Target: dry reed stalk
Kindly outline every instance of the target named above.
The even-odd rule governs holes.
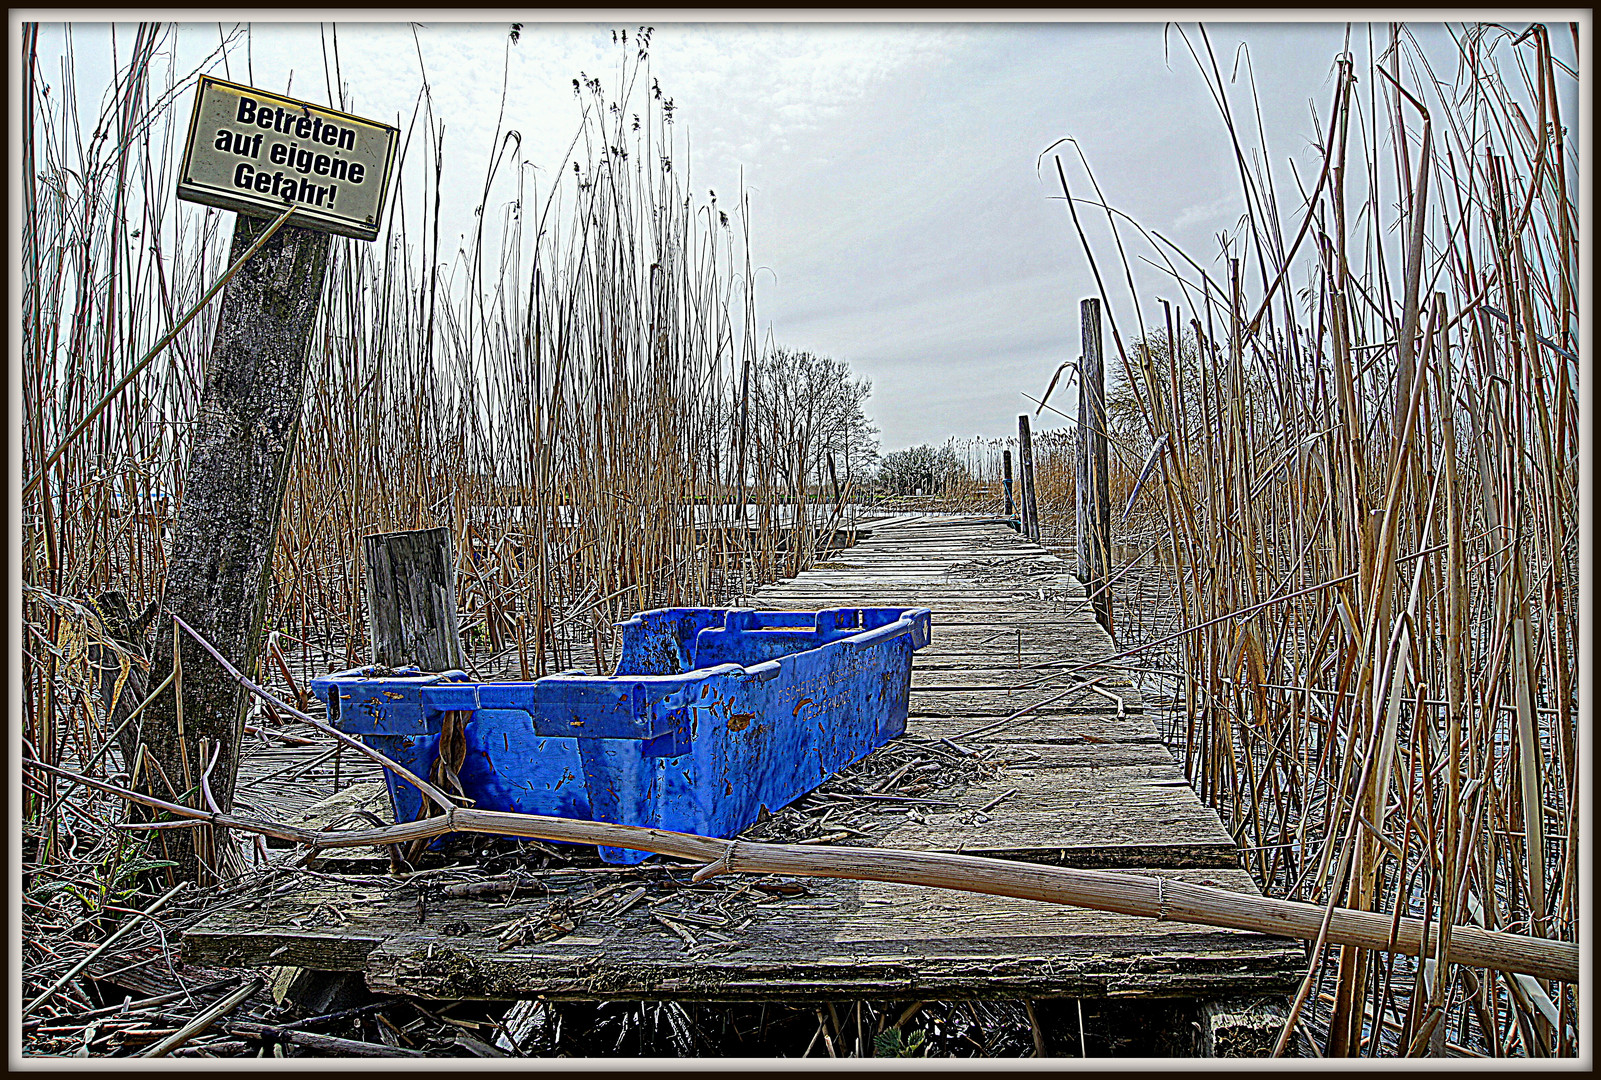
[[[1269,893],[1301,895],[1437,927],[1430,960],[1415,964],[1388,948],[1350,947],[1332,972],[1318,948],[1296,1008],[1316,983],[1332,978],[1331,1053],[1442,1053],[1448,1028],[1462,1044],[1539,1056],[1577,1051],[1573,991],[1496,975],[1468,984],[1469,970],[1445,961],[1449,939],[1474,926],[1507,927],[1572,942],[1577,911],[1572,873],[1581,825],[1575,814],[1574,611],[1562,601],[1576,579],[1577,354],[1573,351],[1571,154],[1556,123],[1560,69],[1543,26],[1516,38],[1493,26],[1452,30],[1462,60],[1456,85],[1427,78],[1428,56],[1396,25],[1382,54],[1370,42],[1366,82],[1354,80],[1355,55],[1341,56],[1320,176],[1287,244],[1268,172],[1254,173],[1203,28],[1198,44],[1181,28],[1235,144],[1247,210],[1244,244],[1260,286],[1253,296],[1238,260],[1222,288],[1186,255],[1172,272],[1191,316],[1182,339],[1167,325],[1134,341],[1143,428],[1132,449],[1162,445],[1163,486],[1141,496],[1173,539],[1174,608],[1188,632],[1150,634],[1133,652],[1179,641],[1186,756],[1199,790],[1246,841],[1246,861]],[[1519,50],[1520,92],[1503,81],[1507,50]],[[1393,220],[1374,194],[1393,185],[1403,196]],[[1250,598],[1285,594],[1297,601],[1257,610]],[[1383,1030],[1364,1040],[1365,1017],[1377,1017]],[[1374,143],[1382,132],[1393,147],[1387,160]]]

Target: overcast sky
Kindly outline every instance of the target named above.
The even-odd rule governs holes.
[[[1076,197],[1093,194],[1069,138],[1082,148],[1108,201],[1205,264],[1216,265],[1219,232],[1236,230],[1244,206],[1232,150],[1218,110],[1184,41],[1162,23],[712,24],[654,18],[649,72],[677,105],[677,133],[691,144],[691,186],[701,199],[714,189],[725,210],[736,205],[741,170],[750,199],[759,327],[780,343],[838,357],[874,381],[869,409],[886,451],[947,438],[1015,434],[1017,413],[1031,412],[1058,364],[1079,355],[1079,301],[1096,290],[1046,148],[1061,154]],[[506,82],[504,126],[522,133],[522,157],[549,176],[559,166],[579,122],[571,81],[583,71],[614,89],[620,53],[611,32],[643,22],[637,14],[589,23],[524,23],[518,44],[508,45],[510,18],[462,24],[433,15],[417,26],[357,22],[290,24],[260,20],[214,73],[308,100],[328,101],[323,52],[336,29],[339,67],[352,113],[406,125],[426,70],[446,133],[446,236],[468,231],[481,190]],[[1287,219],[1298,205],[1289,160],[1309,187],[1318,172],[1312,109],[1327,117],[1346,23],[1207,24],[1223,79],[1237,75],[1232,106],[1249,110],[1247,45],[1269,153]],[[1102,213],[1080,208],[1126,337],[1134,318]],[[80,82],[88,98],[97,64],[108,70],[110,35],[103,27],[75,30]],[[191,21],[181,36],[180,63],[197,63],[219,40],[219,24]],[[1178,298],[1175,285],[1141,264],[1139,286],[1148,322],[1160,311],[1153,297]],[[1413,24],[1447,81],[1455,74],[1448,39],[1438,26]],[[1369,26],[1354,25],[1351,51],[1366,65]],[[1571,61],[1572,41],[1564,27],[1552,36],[1560,57]],[[45,31],[40,52],[59,47],[60,32]],[[1035,424],[1046,429],[1066,423],[1047,411]],[[1387,28],[1371,27],[1376,49],[1387,44]],[[133,28],[117,32],[124,55]],[[1183,28],[1200,48],[1194,22]]]

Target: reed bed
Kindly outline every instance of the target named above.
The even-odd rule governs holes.
[[[318,637],[339,644],[343,662],[359,662],[365,648],[358,539],[363,533],[450,525],[456,538],[464,632],[496,658],[512,654],[523,678],[578,666],[608,667],[611,622],[643,607],[715,601],[769,579],[807,546],[788,542],[808,515],[773,513],[787,498],[782,447],[762,438],[767,364],[756,352],[743,240],[714,196],[697,206],[680,161],[688,149],[674,138],[671,101],[646,88],[648,36],[635,55],[622,54],[614,97],[597,77],[574,81],[582,122],[571,153],[544,190],[516,165],[515,133],[497,133],[483,190],[508,190],[497,236],[479,232],[451,269],[466,285],[418,279],[416,266],[439,262],[433,219],[424,214],[420,257],[394,227],[382,246],[344,247],[332,269],[325,316],[330,346],[318,352],[279,554],[275,608],[286,622],[319,620]],[[415,139],[423,156],[421,205],[434,205],[445,132],[426,101]]]
[[[811,559],[818,532],[839,527],[851,487],[825,495],[832,452],[851,481],[848,445],[823,424],[798,462],[773,419],[781,370],[775,347],[759,348],[748,254],[750,209],[742,193],[733,206],[690,188],[688,142],[650,68],[648,27],[622,35],[612,71],[574,79],[575,135],[565,160],[526,167],[517,133],[500,127],[489,147],[456,147],[424,84],[407,125],[386,232],[370,245],[336,238],[308,365],[306,404],[274,559],[261,672],[305,703],[309,675],[368,660],[359,539],[368,533],[449,525],[457,551],[459,608],[470,663],[482,673],[532,677],[576,667],[610,671],[613,621],[650,606],[728,602]],[[116,732],[145,694],[147,608],[160,596],[215,308],[207,305],[164,349],[151,350],[226,270],[231,214],[175,203],[172,191],[195,77],[217,67],[248,31],[225,35],[195,69],[176,68],[176,27],[143,23],[111,36],[113,79],[95,108],[78,89],[77,38],[68,26],[59,65],[45,60],[37,24],[22,31],[23,225],[23,735],[30,755],[108,778],[124,770]],[[23,810],[27,939],[47,951],[86,952],[142,890],[141,860],[104,828],[121,810],[61,788],[49,776],[27,782]],[[478,228],[453,254],[440,234],[442,160],[464,153],[486,161]],[[25,959],[30,985],[67,964],[41,952]],[[257,706],[251,728],[275,721]],[[361,110],[331,89],[332,105]]]
[[[1454,79],[1435,71],[1404,26],[1376,29],[1337,60],[1333,107],[1317,119],[1324,171],[1294,212],[1282,210],[1269,171],[1240,167],[1247,214],[1212,269],[1151,237],[1182,298],[1149,323],[1136,295],[1128,303],[1142,333],[1116,348],[1124,381],[1145,422],[1140,449],[1157,446],[1160,468],[1140,497],[1156,512],[1182,634],[1171,653],[1184,725],[1177,738],[1191,781],[1234,831],[1258,880],[1274,895],[1421,918],[1436,929],[1436,957],[1419,965],[1390,952],[1317,949],[1296,1005],[1326,1021],[1328,1054],[1440,1054],[1447,1039],[1490,1055],[1573,1056],[1580,1030],[1574,989],[1441,963],[1453,927],[1484,926],[1576,941],[1579,894],[1577,623],[1579,473],[1576,158],[1558,106],[1569,72],[1553,55],[1547,26],[1515,35],[1499,27],[1450,28],[1459,53]],[[1218,103],[1240,162],[1267,159],[1231,100],[1204,29],[1179,32]]]
[[[1155,703],[1167,703],[1168,738],[1192,782],[1239,839],[1247,865],[1269,894],[1420,918],[1433,928],[1436,956],[1420,965],[1392,952],[1317,949],[1295,1006],[1301,1019],[1314,1019],[1330,1055],[1467,1052],[1538,1057],[1578,1053],[1579,1022],[1574,988],[1441,963],[1453,926],[1501,928],[1576,941],[1580,893],[1579,744],[1577,675],[1579,521],[1577,156],[1558,104],[1576,75],[1553,56],[1548,26],[1515,33],[1497,26],[1451,27],[1456,71],[1436,72],[1406,27],[1371,28],[1334,61],[1333,107],[1314,116],[1323,155],[1319,177],[1303,177],[1293,211],[1280,202],[1257,127],[1220,72],[1205,29],[1175,29],[1218,104],[1239,169],[1246,214],[1209,266],[1060,178],[1097,282],[1129,283],[1112,314],[1107,396],[1114,547],[1113,629]],[[1043,538],[1051,546],[1072,546],[1074,431],[1034,435]],[[966,472],[928,505],[990,513],[1001,507],[1000,454],[1015,438],[954,443]],[[1179,300],[1142,298],[1134,289],[1124,238],[1145,240]],[[1104,266],[1082,232],[1081,219],[1104,213],[1115,244]]]

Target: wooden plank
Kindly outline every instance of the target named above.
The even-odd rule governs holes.
[[[860,548],[846,549],[791,580],[809,580],[840,572],[860,574],[882,570],[892,575],[938,573],[987,573],[1038,576],[1073,570],[1072,565],[1059,557],[1042,551],[1008,551],[979,552],[966,547],[947,549],[920,546],[903,552],[867,552]]]
[[[979,560],[972,557],[941,559],[937,552],[908,553],[906,562],[875,561],[828,566],[787,581],[763,587],[768,589],[812,582],[871,578],[876,581],[919,580],[939,580],[958,588],[976,589],[999,582],[1012,581],[1028,582],[1053,578],[1067,571],[1075,586],[1080,585],[1071,574],[1071,567],[1058,561],[1047,563],[1035,560],[1010,562]]]
[[[780,588],[765,589],[753,595],[753,599],[770,602],[769,598],[799,601],[814,597],[823,602],[832,602],[843,596],[881,597],[898,602],[899,594],[909,592],[946,603],[967,603],[995,605],[1020,599],[1040,601],[1040,590],[1045,589],[1045,599],[1085,599],[1083,589],[1079,583],[1054,575],[1022,580],[997,578],[981,589],[964,588],[943,575],[936,574],[914,577],[909,574],[903,578],[880,576],[871,581],[838,579],[833,581],[799,582]]]
[[[244,912],[224,912],[191,929],[183,938],[186,962],[246,965],[287,962],[323,970],[364,971],[373,990],[435,998],[662,998],[752,1001],[827,996],[963,997],[1020,994],[1035,996],[1216,996],[1283,991],[1294,984],[1304,955],[1298,942],[1020,900],[883,883],[805,879],[803,895],[777,899],[722,884],[710,889],[665,889],[660,870],[633,871],[646,890],[645,899],[619,916],[606,901],[579,903],[596,890],[592,881],[547,879],[554,891],[507,905],[462,899],[431,901],[420,922],[413,889],[376,890],[321,884],[276,899],[273,926]],[[572,929],[560,938],[502,946],[503,926],[520,919],[539,926],[564,910]],[[1254,892],[1248,876],[1237,870],[1159,870],[1163,876]],[[676,916],[696,946],[657,920]]]
[[[930,565],[1027,566],[1049,566],[1072,570],[1072,564],[1057,554],[1033,544],[1003,542],[994,546],[980,547],[965,539],[942,542],[933,538],[919,538],[914,542],[897,546],[874,540],[864,541],[855,546],[831,552],[802,573],[819,573],[838,568],[867,565],[909,569],[925,568]]]
[[[1083,586],[1057,575],[1041,575],[1025,580],[998,578],[981,589],[968,587],[952,580],[956,570],[945,573],[938,572],[867,575],[857,579],[841,577],[808,581],[797,580],[780,588],[774,587],[761,590],[755,596],[804,596],[814,594],[831,596],[860,590],[864,595],[874,595],[904,588],[916,589],[945,599],[977,602],[1004,599],[1006,594],[1036,595],[1039,587],[1054,586],[1064,594],[1071,593],[1083,598]]]
[[[981,748],[988,744],[1041,746],[1102,745],[1117,743],[1140,742],[1161,746],[1161,740],[1150,720],[1140,715],[1130,715],[1120,719],[1113,715],[1072,712],[1059,714],[1037,714],[1014,720],[962,740],[967,746]],[[913,716],[908,722],[908,732],[932,740],[957,737],[968,730],[986,725],[985,718]]]
[[[1094,701],[1050,701],[1051,695],[1032,693],[1024,695],[985,690],[959,691],[913,689],[910,698],[912,714],[921,717],[962,717],[974,721],[967,726],[977,726],[978,721],[986,718],[999,720],[1025,708],[1037,715],[1084,713],[1101,716],[1115,716],[1117,711],[1114,705],[1101,699]],[[1143,712],[1143,707],[1124,705],[1125,715],[1136,715]]]
[[[1165,764],[1045,770],[1033,777],[1010,769],[1005,779],[974,784],[960,797],[964,805],[954,811],[921,813],[898,829],[874,836],[874,845],[918,850],[958,852],[1082,867],[1179,866],[1236,867],[1238,846],[1222,827],[1216,813],[1197,801],[1172,761]],[[974,809],[1016,787],[1031,786],[984,815]],[[1037,797],[1046,775],[1062,800],[1045,804]]]
[[[944,630],[980,630],[1015,633],[1019,628],[1025,632],[1059,633],[1083,630],[1082,617],[1088,606],[1082,601],[1059,604],[1060,611],[1039,610],[1031,613],[1028,617],[1004,614],[988,615],[976,612],[948,614],[937,619],[936,628]],[[1110,638],[1098,638],[1102,648],[1109,657],[1114,651]]]
[[[333,739],[320,739],[307,746],[264,745],[253,740],[247,742],[241,754],[236,799],[238,809],[293,824],[309,824],[302,816],[307,810],[336,794],[333,783],[336,773],[340,782],[338,795],[358,786],[382,783],[382,769],[368,758],[347,749],[339,753],[337,767],[331,752],[336,748]],[[378,811],[387,821],[390,814],[386,796]]]
[[[865,543],[830,554],[825,561],[814,563],[810,573],[842,567],[882,566],[915,569],[933,564],[1009,567],[1034,565],[1070,569],[1072,564],[1055,554],[1031,545],[1014,550],[1001,547],[979,552],[969,544],[887,546],[873,542]]]
[[[998,690],[1054,695],[1071,689],[1079,680],[1058,678],[1027,668],[952,666],[932,669],[914,668],[912,685],[914,689],[975,689]],[[1121,692],[1128,705],[1139,705],[1139,695],[1128,679],[1121,676],[1113,676],[1094,683],[1094,688],[1115,694]],[[1080,693],[1094,693],[1091,689]]]
[[[943,610],[913,592],[904,592],[893,596],[876,596],[857,594],[792,598],[763,605],[776,610],[812,611],[831,608],[872,607],[930,607],[933,612],[932,632],[943,639],[944,631],[983,630],[991,633],[1034,634],[1043,638],[1072,634],[1075,645],[1096,645],[1109,655],[1113,650],[1111,640],[1103,635],[1092,635],[1083,625],[1089,609],[1087,602],[1069,597],[1052,598],[1042,602],[1037,596],[1022,598],[1016,603]],[[1017,613],[1018,605],[1025,601],[1036,608],[1026,616]]]
[[[990,744],[999,747],[988,760],[1006,766],[1006,776],[1015,776],[1020,772],[1074,768],[1094,769],[1121,766],[1167,766],[1175,763],[1171,752],[1157,739],[1104,740],[1051,743],[1034,743],[1016,739]]]
[[[1024,627],[1035,625],[1034,619],[1019,614],[1019,607],[1026,605],[1043,609],[1035,614],[1058,618],[1089,610],[1088,601],[1074,595],[1050,592],[1042,599],[1036,590],[1010,595],[1004,593],[980,600],[942,595],[914,588],[869,592],[855,589],[834,594],[824,590],[809,590],[804,594],[771,594],[760,597],[756,606],[780,610],[812,611],[831,608],[876,607],[929,607],[934,615],[934,627],[987,624],[1002,620]],[[1074,618],[1073,625],[1082,625]]]
[[[965,672],[971,672],[980,679],[1008,677],[1020,685],[1038,685],[1044,688],[1065,688],[1090,677],[1096,678],[1096,686],[1109,690],[1133,688],[1130,677],[1113,665],[1103,672],[1081,672],[1063,676],[1061,667],[1042,666],[1041,662],[1032,658],[1019,663],[1014,653],[1015,645],[1004,640],[991,644],[989,657],[975,650],[935,652],[929,647],[917,654],[913,680],[924,680],[922,685],[932,687],[943,683],[953,685],[961,681],[956,677]],[[998,648],[1004,651],[999,663],[993,651]]]
[[[1070,592],[1047,587],[1045,598],[1039,595],[1040,589],[994,590],[984,597],[958,595],[921,587],[885,587],[877,590],[854,587],[833,591],[820,587],[807,589],[803,592],[765,592],[755,599],[766,605],[779,605],[796,610],[836,607],[930,607],[938,621],[954,615],[982,614],[987,617],[998,615],[1020,618],[1020,605],[1055,604],[1073,604],[1075,608],[1089,605],[1076,589]]]
[[[918,566],[886,565],[882,567],[867,564],[836,570],[821,571],[760,589],[759,593],[799,590],[819,585],[835,588],[845,585],[879,587],[888,584],[929,584],[942,586],[955,592],[979,595],[998,586],[1013,585],[1024,587],[1046,582],[1061,581],[1064,587],[1082,591],[1082,585],[1059,564],[1052,564],[1047,568],[1038,563],[1025,563],[1026,569],[983,566],[955,561],[944,563],[925,558]]]
[[[1061,579],[1066,587],[1082,590],[1082,586],[1061,563],[1043,564],[1036,562],[1006,566],[975,565],[970,562],[958,561],[942,562],[926,558],[917,565],[863,564],[809,573],[779,584],[764,587],[760,592],[781,591],[806,588],[819,583],[833,588],[845,584],[877,586],[887,583],[935,583],[955,591],[979,595],[997,585],[1015,584],[1024,586]]]
[[[1037,654],[1065,649],[1098,649],[1110,654],[1112,648],[1103,633],[1085,627],[1083,620],[1026,623],[1021,620],[992,619],[981,621],[956,622],[951,617],[934,616],[930,646],[917,655],[922,658],[938,655],[944,650],[966,653],[982,650],[987,655],[1003,662],[1009,654],[1015,656],[1016,645],[1021,641],[1026,660],[1031,653]],[[1084,657],[1060,658],[1074,661],[1091,659],[1093,653]]]

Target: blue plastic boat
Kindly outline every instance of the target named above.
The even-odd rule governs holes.
[[[813,613],[675,607],[641,613],[620,625],[623,643],[615,675],[563,673],[528,682],[473,682],[459,670],[437,674],[362,668],[314,679],[313,692],[327,704],[330,722],[424,777],[435,765],[446,724],[464,737],[451,757],[463,792],[481,808],[646,826],[730,838],[757,820],[763,808],[775,811],[905,731],[912,653],[930,641],[929,608],[842,608]],[[421,796],[410,784],[386,773],[397,822],[414,820],[422,810]],[[601,847],[604,861],[627,864],[642,861],[647,852]]]

